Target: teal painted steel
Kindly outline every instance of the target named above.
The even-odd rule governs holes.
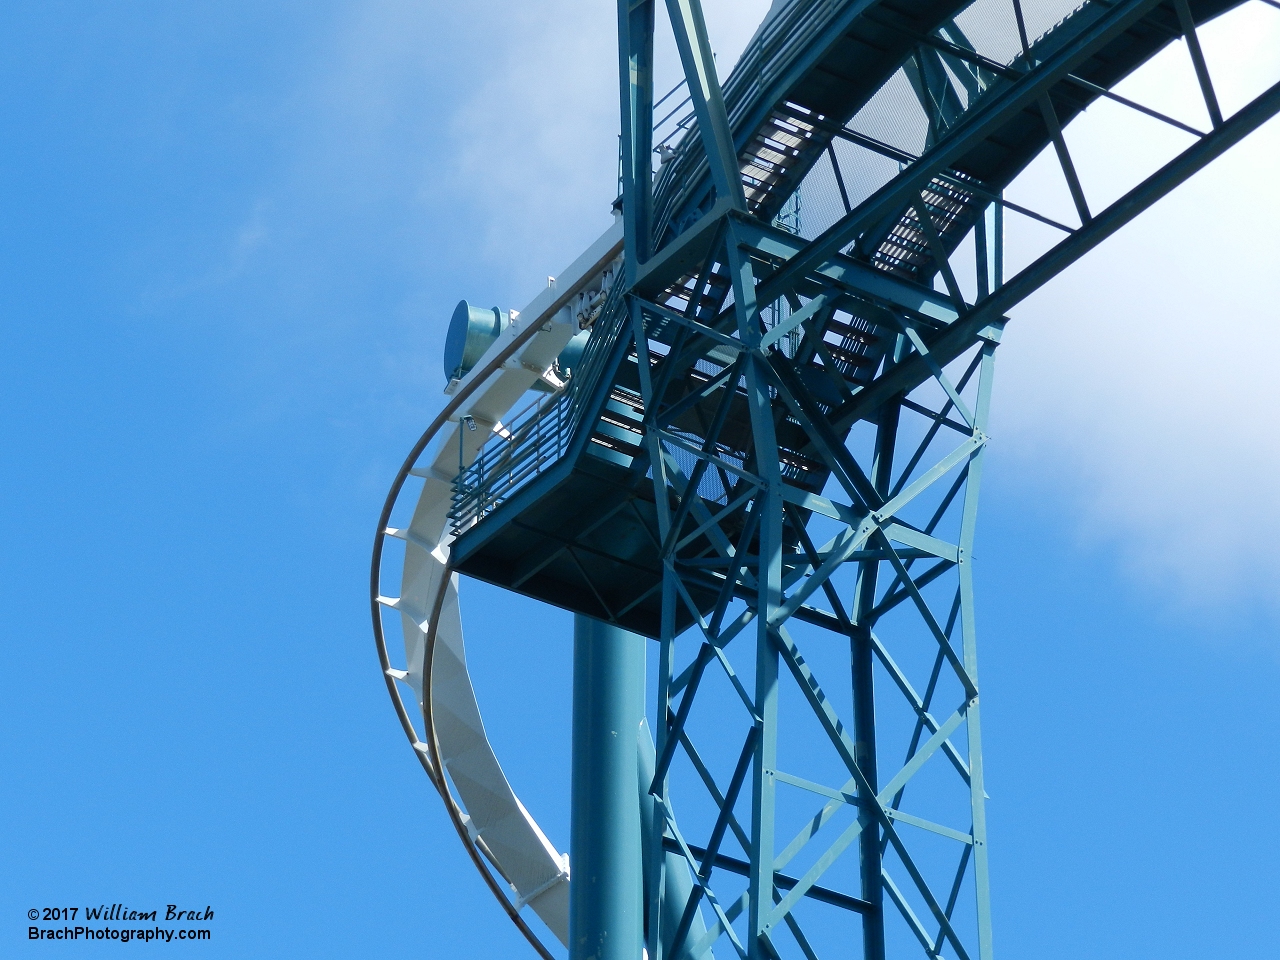
[[[579,614],[574,623],[573,725],[570,866],[569,960],[641,960],[644,909],[640,809],[640,783],[637,754],[644,711],[645,665],[645,639]]]
[[[881,560],[873,557],[859,564],[855,583],[850,638],[850,657],[852,680],[855,757],[871,792],[878,792],[879,785],[874,672],[875,664],[870,612],[875,607]],[[863,953],[866,960],[883,960],[885,953],[883,866],[880,826],[870,809],[861,806],[858,813],[862,828],[858,838],[859,850],[861,897],[876,908],[863,922]],[[877,426],[870,475],[876,497],[883,503],[889,499],[901,408],[895,405],[886,410]]]
[[[582,330],[573,336],[563,351],[557,356],[556,373],[563,378],[568,378],[578,369],[584,358],[590,334],[589,330]]]
[[[718,199],[739,210],[745,210],[745,203],[735,148],[702,10],[698,0],[667,0],[667,6],[689,93],[697,117],[702,143],[710,163],[711,176]]]
[[[646,902],[649,910],[661,912],[661,921],[651,926],[663,941],[662,955],[675,960],[715,960],[712,952],[698,953],[693,949],[706,935],[707,929],[703,914],[695,901],[690,905],[694,889],[686,863],[675,851],[665,851],[658,860],[655,851],[664,851],[665,816],[650,789],[656,777],[656,750],[646,723],[639,741],[639,777],[642,841],[644,853]],[[661,895],[650,885],[658,885]]]
[[[633,281],[639,266],[649,258],[652,208],[653,54],[654,0],[618,0],[618,33],[621,123],[620,146],[620,172],[628,284]]]
[[[697,0],[666,0],[693,110],[662,142],[662,165],[651,177],[654,2],[618,2],[626,280],[613,287],[568,385],[492,441],[454,486],[452,562],[458,570],[658,640],[655,762],[640,775],[647,960],[704,958],[713,944],[746,960],[853,955],[872,960],[905,954],[991,960],[993,954],[973,556],[996,349],[1013,306],[1280,110],[1280,83],[1224,116],[1195,31],[1237,0],[1019,0],[1015,2],[800,0],[776,5],[721,88]],[[1102,97],[1196,138],[1187,148],[1110,205],[1091,197],[1062,130]],[[1200,132],[1109,89],[1142,63],[1183,37],[1212,128]],[[1078,223],[1064,223],[1004,198],[1004,188],[1042,151],[1060,166]],[[1016,214],[1061,234],[1005,281],[1004,219]],[[821,182],[839,211],[811,229],[804,223]],[[858,933],[830,940],[835,924],[817,910],[839,910]],[[618,853],[631,884],[637,862]]]
[[[471,370],[501,333],[510,325],[510,314],[495,307],[488,309],[470,305],[465,299],[457,305],[451,317],[446,336],[443,354],[443,361],[446,380],[460,379]]]

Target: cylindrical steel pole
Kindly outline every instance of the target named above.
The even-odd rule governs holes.
[[[645,638],[578,614],[575,618],[574,643],[570,865],[570,960],[641,960],[643,940],[643,876],[637,751],[640,723],[644,716],[645,668]]]

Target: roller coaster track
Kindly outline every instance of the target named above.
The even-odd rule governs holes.
[[[1204,24],[1276,3],[1227,0],[777,1],[722,87],[716,81],[696,0],[668,0],[693,109],[653,131],[651,2],[622,3],[624,215],[516,319],[465,377],[403,464],[380,516],[370,583],[374,631],[386,683],[406,734],[481,875],[538,953],[554,956],[521,915],[526,906],[566,943],[569,865],[516,798],[488,744],[465,663],[456,577],[461,572],[658,639],[662,647],[652,796],[657,812],[649,859],[651,907],[672,894],[657,863],[687,862],[694,893],[683,892],[678,929],[650,930],[649,956],[701,957],[718,941],[746,958],[818,954],[799,914],[801,902],[850,911],[863,923],[862,955],[877,960],[901,942],[885,932],[885,897],[926,956],[991,957],[970,553],[995,350],[1012,307],[1280,111],[1280,83],[1261,89],[1234,110],[1224,109],[1199,38]],[[1103,101],[1176,131],[1185,145],[1110,204],[1093,200],[1063,131],[1091,106]],[[725,787],[691,743],[690,709],[704,678],[716,670],[748,726],[736,777]],[[790,676],[847,784],[834,787],[781,771],[777,756],[778,668]],[[1171,44],[1181,47],[1201,93],[1199,126],[1129,99],[1114,88]],[[852,722],[843,721],[816,678],[814,646],[800,654],[800,629],[848,637],[852,648]],[[913,728],[901,770],[878,777],[872,664],[903,699]],[[690,845],[674,817],[670,781],[676,756],[685,754],[710,796],[717,828],[705,847]],[[1071,200],[1071,221],[1007,200],[1005,190],[1044,152],[1051,151]],[[907,782],[937,764],[956,778],[964,797],[952,826],[902,808]],[[809,831],[778,852],[771,839],[778,782],[825,800]],[[1018,215],[1052,228],[1058,236],[1005,278],[1002,219]],[[959,844],[963,853],[945,877],[903,837],[905,825]],[[566,384],[554,376],[555,357],[580,327],[592,330],[584,357]],[[878,635],[891,625],[932,645],[914,685],[909,652]],[[816,860],[797,859],[810,837],[847,814],[852,820]],[[843,892],[830,885],[841,851],[855,844],[859,856]],[[391,655],[383,612],[398,612],[406,656]],[[390,526],[412,478],[422,481],[408,524]],[[729,643],[755,633],[754,662],[732,664]],[[712,874],[743,878],[743,894],[717,897]],[[800,196],[807,212],[798,231],[787,212]],[[743,848],[745,860],[719,852],[726,834]],[[536,384],[551,391],[514,414]],[[976,908],[963,924],[955,908],[966,897]],[[740,826],[737,813],[749,799],[751,824]],[[653,143],[664,161],[650,179]],[[944,696],[957,705],[934,717]]]

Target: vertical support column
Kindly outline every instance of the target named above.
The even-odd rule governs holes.
[[[772,622],[781,603],[783,508],[780,483],[773,481],[758,495],[756,508],[760,510],[756,648],[754,696],[758,731],[754,762],[751,849],[748,960],[775,960],[777,954],[771,944],[772,924],[769,919],[775,900],[774,877],[775,832],[775,771],[777,763],[779,657]],[[774,432],[765,377],[755,369],[765,361],[752,357],[747,379],[758,456],[762,453],[759,422],[767,419],[768,436]],[[774,476],[778,471],[776,444],[772,450]]]
[[[979,696],[971,700],[966,716],[970,779],[970,802],[972,819],[974,872],[978,941],[978,960],[991,960],[993,953],[989,884],[989,867],[985,812],[985,796]],[[984,443],[970,459],[962,509],[958,556],[958,570],[961,607],[960,622],[964,668],[975,686],[979,686],[972,555],[985,447]],[[977,236],[981,274],[978,280],[993,292],[1003,284],[1003,207],[996,202],[985,211],[982,233]],[[988,420],[994,370],[994,353],[1000,337],[1000,328],[989,328],[984,334],[974,415],[975,433],[985,433]]]
[[[649,258],[652,200],[653,57],[654,0],[618,0],[622,174],[625,266],[628,287],[634,282],[639,266]]]
[[[656,752],[642,734],[640,749],[640,799],[643,828],[643,858],[647,924],[645,939],[649,960],[665,960],[669,954],[668,947],[690,893],[679,881],[688,879],[687,869],[673,856],[669,857],[662,847],[666,831],[667,778],[663,777],[655,796],[649,793],[656,770],[656,759],[646,762],[647,752],[661,753],[666,750],[669,734],[671,681],[673,676],[676,604],[676,578],[671,551],[662,556],[662,598],[657,677]],[[629,299],[640,386],[644,408],[643,425],[644,444],[649,456],[660,542],[667,543],[672,523],[665,458],[655,418],[659,406],[654,393],[643,309],[638,299]]]
[[[997,202],[988,206],[981,217],[975,225],[975,241],[977,297],[980,301],[1000,287],[1003,280],[1003,205]]]
[[[867,560],[860,564],[855,588],[853,626],[850,651],[853,699],[855,758],[873,794],[879,790],[873,667],[874,651],[867,616],[874,607],[878,581],[879,560]],[[859,812],[863,831],[858,835],[861,897],[876,908],[862,917],[864,960],[885,960],[881,829],[869,807],[864,806]],[[895,400],[884,405],[877,429],[871,475],[872,483],[881,500],[887,500],[892,482],[892,468],[901,408]]]
[[[650,960],[668,960],[666,946],[674,932],[688,897],[672,889],[667,876],[668,866],[684,872],[684,865],[669,864],[662,844],[666,829],[665,805],[668,801],[667,777],[660,785],[659,801],[651,805],[651,823],[646,840],[645,857],[646,880],[648,891],[647,913],[649,925],[645,936]],[[674,672],[676,606],[678,602],[676,587],[676,573],[669,558],[664,557],[662,588],[661,634],[658,659],[656,720],[657,724],[656,754],[666,751],[671,713],[671,684]],[[661,535],[665,538],[668,527],[666,509],[660,509]],[[665,484],[663,471],[655,465],[654,476]],[[661,455],[661,445],[655,438],[651,448]],[[642,781],[641,792],[648,791],[650,784]],[[662,495],[655,489],[655,499],[662,503]],[[673,893],[677,902],[671,903]]]
[[[780,466],[766,360],[758,348],[762,337],[752,265],[741,251],[731,221],[726,242],[726,259],[730,270],[740,339],[751,347],[745,363],[745,388],[754,448],[752,467],[765,484],[756,497],[755,509],[759,512],[757,581],[758,589],[755,601],[756,647],[754,699],[757,731],[752,784],[752,808],[747,951],[747,960],[772,960],[777,956],[769,942],[774,894],[775,771],[776,765],[778,700],[778,652],[774,637],[776,613],[782,602],[782,542],[783,510]]]
[[[644,715],[645,638],[580,615],[575,616],[572,743],[570,927],[569,960],[641,960],[643,941],[643,879],[637,750],[640,725]]]
[[[974,696],[970,702],[966,717],[970,782],[970,800],[972,817],[974,874],[978,933],[978,960],[990,960],[993,955],[990,909],[988,854],[985,815],[985,798],[979,696]],[[972,558],[972,553],[985,445],[975,452],[969,463],[959,542],[958,567],[961,605],[960,620],[964,669],[975,686],[979,686],[977,659]],[[984,432],[988,417],[996,341],[992,339],[982,345],[982,357],[975,417],[975,431]]]

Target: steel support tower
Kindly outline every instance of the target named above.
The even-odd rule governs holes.
[[[1278,7],[1264,0],[1054,0],[777,1],[722,87],[698,0],[666,0],[690,111],[656,118],[653,73],[656,0],[618,0],[622,222],[459,378],[447,407],[407,460],[381,518],[372,583],[378,648],[402,722],[483,874],[544,956],[552,955],[518,915],[528,903],[579,959],[663,960],[806,958],[923,956],[989,960],[993,954],[974,586],[974,543],[995,357],[1011,308],[1280,110],[1280,83],[1257,90],[1231,111],[1223,108],[1199,34],[1215,17]],[[482,815],[472,760],[441,728],[474,707],[444,707],[437,650],[465,666],[453,628],[459,572],[575,612],[573,868],[521,876]],[[1186,142],[1119,197],[1100,203],[1077,167],[1064,129],[1091,105],[1104,102],[1179,133]],[[1180,46],[1200,91],[1201,127],[1114,92],[1124,78],[1170,45]],[[1005,189],[1043,150],[1053,157],[1075,216],[1071,223],[1006,197]],[[491,386],[519,361],[551,391],[514,418]],[[1005,271],[1005,220],[1017,216],[1050,229],[1053,237]],[[381,560],[387,534],[406,540],[399,597],[383,583]],[[405,668],[393,665],[383,638],[382,609],[399,609],[406,640]],[[400,489],[412,474],[426,484],[408,527],[390,527]],[[653,639],[653,748],[642,725],[643,641]],[[566,932],[548,892],[568,880]],[[578,330],[588,331],[582,356],[554,358]],[[637,735],[638,775],[627,768],[628,729]],[[419,460],[439,433],[434,466]]]

